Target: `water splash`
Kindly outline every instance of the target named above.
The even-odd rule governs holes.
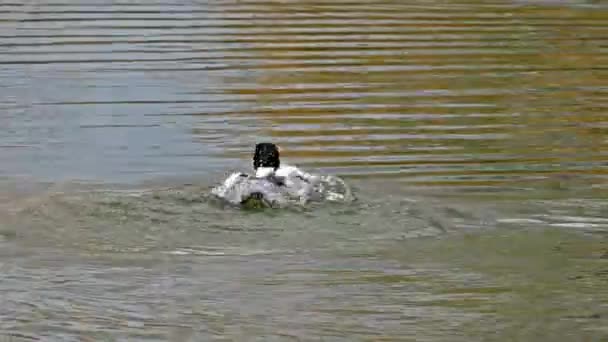
[[[230,204],[248,208],[278,208],[306,206],[312,203],[333,202],[349,203],[355,200],[352,190],[344,180],[334,175],[314,175],[309,181],[296,177],[291,177],[283,183],[274,177],[255,178],[244,175],[238,175],[235,183],[231,185],[223,184],[212,189],[211,195]]]

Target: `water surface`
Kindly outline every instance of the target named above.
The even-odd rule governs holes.
[[[0,4],[0,292],[0,335],[20,340],[226,340],[599,341],[608,338],[608,271],[607,150],[608,8],[600,1],[290,1],[132,2],[59,0]],[[358,202],[276,212],[244,212],[212,204],[204,195],[230,171],[249,169],[253,143],[266,140],[280,144],[285,159],[310,171],[341,175],[353,186]]]

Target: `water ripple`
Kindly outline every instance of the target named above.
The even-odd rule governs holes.
[[[336,0],[90,1],[50,0],[0,3],[0,182],[17,177],[0,196],[0,264],[3,274],[0,337],[28,340],[207,340],[290,339],[399,340],[408,335],[426,341],[515,340],[605,340],[605,279],[606,196],[608,192],[608,87],[608,8],[604,2],[579,0],[451,1]],[[215,208],[204,203],[203,192],[231,169],[249,167],[253,142],[275,140],[287,160],[308,169],[341,174],[356,187],[361,200],[350,208],[326,207],[311,213],[253,214]],[[153,192],[66,191],[55,182],[77,179],[126,183],[166,177],[187,178],[195,175],[197,186]],[[52,180],[48,194],[28,197],[28,178]],[[456,237],[449,234],[497,227],[524,228]],[[410,197],[418,191],[443,202]],[[573,230],[597,235],[590,239],[565,232]],[[468,195],[482,200],[468,203]]]

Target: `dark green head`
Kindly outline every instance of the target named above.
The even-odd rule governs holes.
[[[259,143],[255,145],[255,150],[253,158],[253,166],[256,171],[260,167],[270,167],[276,170],[280,167],[280,163],[279,150],[275,144],[271,143]]]

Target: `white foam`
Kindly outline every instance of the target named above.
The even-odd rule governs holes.
[[[327,175],[313,175],[305,173],[294,167],[289,167],[284,170],[280,169],[276,172],[271,168],[258,168],[255,177],[247,176],[230,177],[224,184],[212,190],[213,194],[233,204],[239,204],[253,193],[260,193],[264,195],[264,199],[273,206],[304,205],[312,201],[316,202],[321,201],[344,202],[352,201],[353,197],[350,189],[343,180],[335,176]],[[277,176],[283,181],[282,185],[277,184],[275,180],[269,178],[269,176]]]

